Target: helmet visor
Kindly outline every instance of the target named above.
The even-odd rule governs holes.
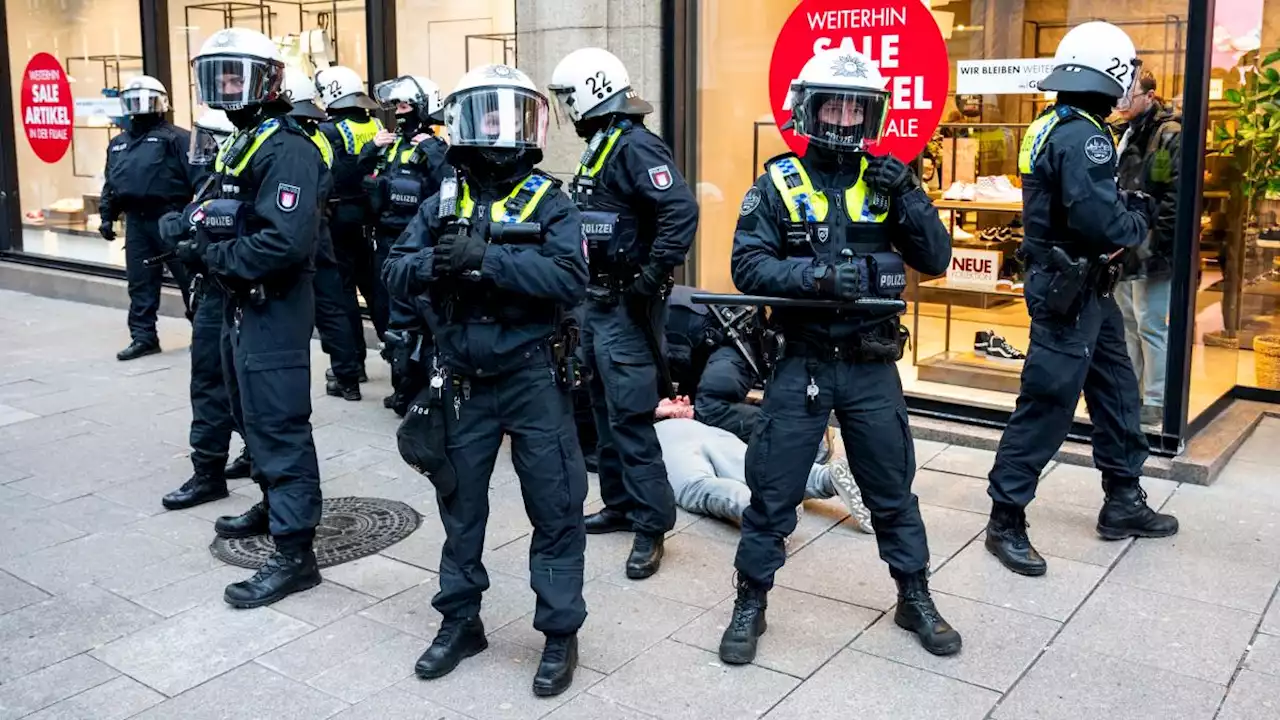
[[[412,77],[403,76],[376,84],[373,89],[373,98],[385,109],[393,109],[400,102],[406,102],[412,104],[421,104],[425,99],[425,92]]]
[[[575,123],[581,118],[581,112],[574,107],[574,101],[575,89],[570,86],[557,86],[553,85],[548,88],[551,92],[555,102],[552,107],[557,126]]]
[[[199,57],[191,61],[195,78],[198,101],[213,109],[233,110],[264,103],[279,93],[283,73],[282,65],[252,56],[215,56]]]
[[[539,149],[544,148],[548,122],[548,104],[546,98],[539,93],[522,88],[508,87],[480,87],[453,94],[443,110],[451,145],[488,148]]]
[[[797,92],[801,95],[793,104],[794,128],[797,133],[823,146],[845,151],[862,151],[879,139],[887,117],[889,96],[887,92],[865,89],[802,87]]]
[[[169,107],[167,94],[153,89],[145,88],[135,88],[122,91],[120,95],[121,106],[125,115],[155,114],[167,112]]]
[[[196,125],[191,132],[188,157],[189,163],[194,166],[203,166],[213,164],[221,145],[229,135],[223,132],[209,129]]]
[[[1117,99],[1117,109],[1124,111],[1130,109],[1135,93],[1139,86],[1139,80],[1142,70],[1142,60],[1134,58],[1127,66],[1123,65],[1116,66],[1114,70],[1109,71],[1116,79],[1123,89],[1123,94]]]

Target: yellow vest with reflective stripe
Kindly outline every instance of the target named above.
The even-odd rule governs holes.
[[[374,170],[373,176],[377,177],[381,174],[383,170],[396,165],[404,165],[408,163],[418,146],[418,143],[413,143],[405,150],[399,150],[403,138],[397,137],[393,144],[384,151],[384,159],[388,161],[388,166],[385,168],[378,168]]]
[[[615,129],[606,137],[603,149],[597,153],[593,164],[589,167],[581,163],[576,175],[579,177],[594,178],[602,169],[606,159],[612,151],[617,141],[626,128],[620,127]]]
[[[1066,106],[1055,106],[1054,109],[1045,113],[1031,123],[1024,134],[1019,154],[1019,173],[1023,175],[1031,174],[1039,157],[1051,134],[1062,122],[1074,116],[1085,118],[1114,141],[1114,137],[1090,115]]]
[[[280,121],[276,118],[270,118],[257,126],[254,130],[255,134],[253,143],[234,166],[227,166],[226,161],[226,154],[235,143],[242,131],[238,131],[229,138],[220,149],[215,162],[215,172],[230,177],[237,177],[248,165],[253,156],[267,139],[280,129]]]
[[[826,221],[829,204],[826,196],[812,185],[808,175],[798,157],[792,154],[787,154],[775,159],[768,164],[769,177],[780,194],[787,208],[791,221],[797,223]],[[888,212],[872,214],[867,207],[868,188],[861,176],[868,164],[867,158],[862,157],[858,181],[844,191],[846,212],[853,223],[884,223]]]
[[[490,210],[491,221],[501,223],[525,222],[532,214],[541,200],[553,184],[551,179],[538,173],[533,173],[520,183],[502,200],[491,205]],[[470,219],[474,211],[475,205],[466,182],[462,180],[458,205],[459,218]],[[522,193],[529,195],[529,199],[515,216],[507,213],[507,205]]]
[[[348,118],[338,121],[335,125],[342,137],[344,149],[348,154],[355,155],[383,129],[382,123],[373,117],[361,122]]]
[[[333,161],[333,151],[332,146],[327,137],[321,131],[317,130],[312,133],[308,133],[308,136],[320,151],[323,161],[327,167],[332,167]]]

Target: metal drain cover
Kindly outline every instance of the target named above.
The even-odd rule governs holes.
[[[406,503],[378,498],[340,497],[323,499],[321,520],[316,535],[314,550],[320,567],[328,567],[377,553],[407,537],[419,527],[422,517]],[[255,569],[261,566],[274,551],[274,543],[269,535],[238,539],[216,538],[209,548],[213,555],[224,562],[237,566]]]

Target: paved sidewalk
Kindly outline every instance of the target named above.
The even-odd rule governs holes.
[[[964,634],[965,648],[957,658],[931,658],[891,622],[895,591],[870,537],[849,531],[837,502],[809,502],[772,598],[758,663],[737,669],[720,665],[714,650],[731,605],[735,528],[682,513],[659,575],[634,583],[621,573],[629,537],[591,536],[587,556],[589,618],[581,636],[581,667],[571,691],[555,699],[535,699],[528,690],[541,641],[532,629],[527,563],[529,532],[516,480],[505,452],[493,479],[486,563],[492,580],[483,611],[491,647],[444,679],[423,683],[412,676],[413,663],[435,632],[439,618],[430,606],[442,534],[429,485],[399,460],[394,443],[395,417],[380,406],[388,384],[385,366],[373,361],[361,404],[324,397],[320,348],[314,344],[315,432],[327,496],[366,495],[407,501],[425,515],[422,529],[379,555],[325,570],[323,586],[265,609],[236,612],[222,604],[222,587],[249,574],[211,558],[212,519],[250,507],[257,489],[240,484],[228,500],[182,512],[163,512],[158,498],[188,477],[187,324],[161,318],[163,354],[121,365],[113,354],[127,343],[124,312],[0,291],[0,719],[251,718],[598,720],[767,718],[771,720],[1170,719],[1268,720],[1280,715],[1280,475],[1275,469],[1280,420],[1264,423],[1212,488],[1146,481],[1151,503],[1179,516],[1183,532],[1173,540],[1104,543],[1092,531],[1101,495],[1095,471],[1065,466],[1052,467],[1029,514],[1032,536],[1051,563],[1045,578],[1020,578],[1001,569],[982,547],[989,452],[917,442],[917,488],[928,525],[939,608]]]

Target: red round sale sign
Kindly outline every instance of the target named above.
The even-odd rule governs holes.
[[[56,163],[64,156],[71,144],[73,129],[74,108],[71,90],[66,73],[57,59],[48,53],[40,53],[33,56],[28,63],[22,77],[21,106],[24,133],[35,154],[45,163]]]
[[[798,77],[803,67],[817,52],[836,48],[859,51],[876,63],[882,76],[889,80],[885,89],[890,95],[890,108],[880,140],[869,148],[874,155],[891,154],[908,163],[923,151],[939,123],[946,100],[950,77],[946,44],[931,12],[920,0],[803,0],[788,18],[778,36],[771,59],[769,85],[774,118],[779,128],[790,118],[790,110],[783,110],[791,82]],[[792,151],[803,155],[808,140],[788,129],[780,132]]]

